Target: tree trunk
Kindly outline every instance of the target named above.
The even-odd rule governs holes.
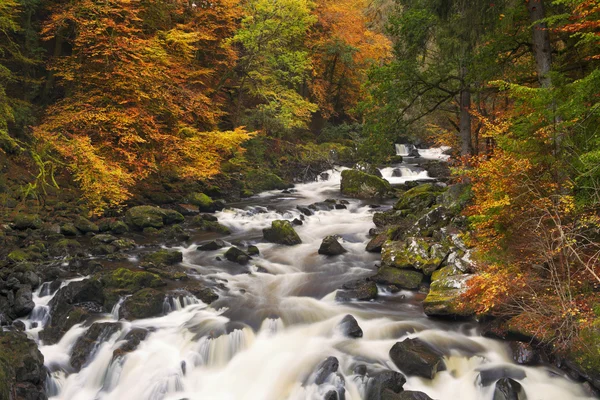
[[[471,96],[470,87],[466,86],[460,90],[460,110],[459,125],[461,144],[461,156],[468,156],[473,154],[472,139],[471,135],[472,133],[471,129],[472,127],[470,111],[471,103]]]
[[[532,30],[533,51],[536,62],[536,67],[539,81],[542,87],[550,87],[552,84],[549,74],[552,60],[551,55],[551,46],[547,24],[543,22],[538,22],[545,18],[545,13],[543,0],[527,0],[526,3],[531,22],[534,23]]]

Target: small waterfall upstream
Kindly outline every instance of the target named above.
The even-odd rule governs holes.
[[[306,400],[320,400],[332,391],[343,392],[346,400],[366,399],[373,382],[371,372],[396,368],[388,355],[391,346],[405,338],[417,338],[448,350],[445,360],[447,368],[431,380],[410,376],[404,389],[426,392],[433,400],[492,400],[492,389],[477,383],[481,369],[513,366],[527,373],[521,383],[529,399],[562,400],[589,398],[581,386],[561,376],[549,367],[515,366],[506,343],[480,336],[475,323],[439,322],[426,317],[422,311],[419,295],[412,292],[389,293],[381,289],[376,301],[341,303],[335,301],[336,290],[346,282],[372,275],[380,255],[365,252],[373,214],[372,203],[349,199],[348,208],[314,212],[311,216],[302,215],[296,207],[339,196],[340,170],[331,170],[317,182],[298,185],[289,193],[267,192],[216,214],[221,222],[233,231],[223,240],[256,244],[261,254],[253,257],[249,271],[240,272],[229,263],[215,260],[228,248],[205,252],[196,251],[198,244],[175,247],[183,253],[183,264],[191,273],[200,274],[219,283],[219,299],[209,306],[187,293],[165,297],[162,316],[132,321],[118,320],[123,297],[111,311],[94,323],[111,323],[111,330],[100,335],[93,351],[78,372],[71,366],[71,357],[76,341],[91,328],[77,323],[55,345],[43,345],[36,336],[47,320],[49,302],[55,292],[45,283],[35,294],[36,309],[25,322],[28,334],[38,341],[52,377],[47,383],[49,398],[59,400]],[[262,242],[261,231],[275,219],[302,219],[303,225],[295,227],[303,244],[288,247]],[[384,178],[396,183],[428,178],[427,172],[417,167],[403,164],[381,170]],[[346,253],[335,258],[317,254],[321,240],[327,235],[338,235]],[[347,338],[339,329],[340,322],[348,314],[353,315],[364,333],[360,339]],[[317,368],[327,357],[336,357],[339,362],[338,372],[322,380],[317,377]],[[148,333],[135,349],[128,352],[120,351],[131,335],[142,330]]]

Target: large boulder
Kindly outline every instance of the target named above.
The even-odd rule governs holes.
[[[414,213],[419,213],[431,207],[436,203],[436,199],[440,191],[438,187],[431,183],[427,183],[415,187],[403,193],[398,201],[394,206],[394,209],[399,210],[409,210]]]
[[[338,301],[349,301],[353,300],[366,301],[372,300],[376,298],[378,294],[376,283],[370,280],[363,279],[349,282],[343,285],[342,288],[337,291],[335,299]]]
[[[437,275],[431,284],[429,292],[423,303],[424,313],[430,316],[439,316],[455,318],[462,318],[470,316],[474,314],[474,310],[462,301],[461,296],[465,293],[469,281],[474,275],[459,274],[461,275],[452,275],[441,277]]]
[[[437,373],[445,368],[442,353],[436,350],[426,343],[416,337],[415,339],[406,339],[402,342],[398,342],[390,349],[389,356],[396,366],[406,375],[413,375],[429,379],[433,379]]]
[[[323,239],[317,254],[332,256],[340,255],[348,251],[340,244],[335,236],[328,236]]]
[[[265,240],[269,242],[274,243],[286,245],[294,245],[302,243],[302,241],[299,236],[294,229],[290,222],[285,220],[276,220],[272,222],[271,227],[263,229],[263,235]]]
[[[388,181],[373,175],[368,174],[357,170],[344,170],[341,175],[341,193],[349,197],[364,199],[382,198],[387,197],[392,190],[392,188]]]
[[[245,182],[252,191],[257,192],[265,191],[270,190],[283,190],[294,186],[283,181],[280,177],[269,171],[257,169],[253,169],[247,171],[245,175]]]
[[[376,275],[371,278],[376,283],[393,286],[400,289],[414,290],[419,288],[424,279],[424,274],[416,270],[404,269],[400,269],[393,267],[383,266],[378,271]]]
[[[383,244],[381,252],[382,256],[382,266],[389,266],[403,269],[406,268],[413,268],[421,271],[426,275],[430,275],[441,266],[447,255],[447,251],[427,238],[410,237],[403,241],[388,241]]]
[[[33,341],[28,338],[24,333],[13,331],[4,331],[0,330],[0,399],[13,400],[47,400],[44,388],[48,373],[44,365],[44,358]]]
[[[176,223],[184,222],[184,216],[176,211],[152,206],[137,206],[128,209],[125,215],[125,222],[131,227],[137,230],[142,230],[146,228],[154,228],[159,229],[166,225],[170,225]]]

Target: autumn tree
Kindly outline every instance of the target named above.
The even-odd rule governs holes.
[[[66,160],[70,169],[90,202],[96,209],[120,204],[127,199],[134,184],[160,169],[196,179],[209,177],[219,171],[219,162],[237,148],[249,135],[242,129],[226,132],[217,131],[217,124],[222,114],[219,88],[221,75],[236,60],[225,40],[233,34],[238,13],[236,2],[228,0],[192,4],[186,1],[168,2],[145,2],[137,0],[110,0],[100,3],[89,0],[56,3],[43,30],[46,39],[63,42],[68,51],[61,52],[51,59],[51,68],[65,96],[48,108],[42,124],[36,128],[36,137],[52,145],[58,154]],[[162,5],[167,13],[163,21],[151,20],[153,7]]]

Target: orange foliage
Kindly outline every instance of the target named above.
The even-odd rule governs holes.
[[[55,150],[68,161],[71,170],[93,206],[98,209],[119,204],[127,198],[132,185],[160,168],[172,169],[192,178],[206,178],[219,172],[219,163],[240,145],[249,135],[241,129],[231,132],[214,131],[221,115],[221,99],[218,89],[226,68],[232,67],[236,55],[224,40],[233,34],[239,14],[236,1],[220,0],[193,6],[188,1],[154,2],[153,6],[164,4],[174,22],[158,31],[150,30],[142,18],[146,5],[138,0],[108,0],[100,3],[90,0],[58,4],[42,31],[47,39],[66,37],[71,48],[71,54],[53,59],[51,66],[65,91],[65,97],[48,108],[43,123],[35,129],[37,137],[53,145]]]
[[[373,66],[381,63],[389,57],[391,49],[391,45],[388,39],[382,34],[369,29],[369,21],[365,14],[366,4],[365,0],[325,0],[319,2],[315,11],[318,19],[316,31],[312,35],[311,52],[313,56],[313,77],[309,84],[310,93],[319,107],[324,119],[333,116],[348,116],[352,114],[352,110],[362,98],[364,94],[363,89],[368,70]]]

